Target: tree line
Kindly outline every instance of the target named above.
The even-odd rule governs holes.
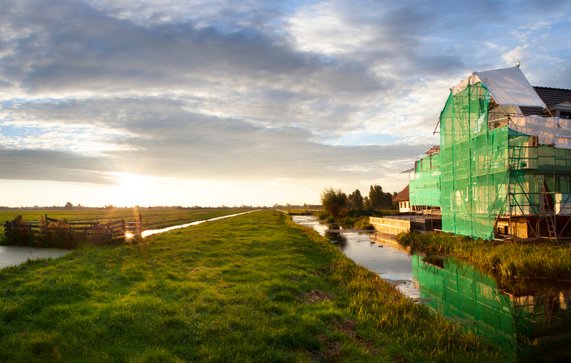
[[[392,200],[394,195],[389,192],[384,192],[380,185],[371,185],[368,196],[363,197],[359,189],[357,189],[348,195],[338,189],[328,188],[321,193],[321,201],[324,208],[329,214],[335,218],[339,218],[347,215],[349,211],[356,211],[358,212],[374,210],[393,209],[393,204]]]

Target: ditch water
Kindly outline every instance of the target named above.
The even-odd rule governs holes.
[[[166,232],[177,229],[185,228],[196,225],[211,221],[219,220],[246,214],[258,211],[256,209],[251,211],[243,212],[234,214],[217,217],[209,218],[210,219],[196,221],[184,224],[172,226],[160,229],[145,230],[141,232],[141,236],[144,238],[152,235]]]
[[[315,216],[293,216],[293,221],[298,224],[312,228],[321,235],[326,237],[334,243],[344,254],[357,263],[376,273],[383,279],[391,283],[405,295],[413,299],[420,299],[420,292],[413,278],[412,257],[404,251],[392,246],[379,244],[370,241],[370,233],[348,232],[329,232],[329,227],[320,223]]]
[[[39,248],[20,246],[0,246],[0,269],[6,267],[18,265],[29,260],[53,258],[61,257],[72,252],[71,250],[48,248]],[[213,221],[232,217],[253,212],[255,211],[248,211],[234,214],[211,218],[205,220],[195,221],[190,223],[178,225],[160,229],[146,230],[142,232],[142,238],[152,235],[167,232],[176,229],[184,228],[195,225],[201,224],[209,221]]]
[[[0,269],[5,267],[14,266],[25,262],[29,260],[53,258],[57,258],[65,255],[71,253],[71,250],[48,248],[38,248],[19,246],[0,246]]]
[[[490,342],[498,346],[516,362],[548,362],[571,361],[571,286],[551,283],[544,281],[540,283],[520,283],[511,291],[500,288],[495,279],[474,269],[470,266],[450,259],[428,263],[419,255],[409,255],[398,248],[386,243],[382,245],[369,242],[369,234],[362,234],[351,232],[330,233],[327,226],[320,224],[315,216],[293,216],[294,222],[312,228],[332,241],[350,258],[357,263],[379,274],[381,278],[395,285],[403,294],[418,301],[444,316],[481,335]]]

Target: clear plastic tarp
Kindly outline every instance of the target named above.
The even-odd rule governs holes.
[[[451,89],[454,95],[464,90],[469,85],[474,85],[481,82],[487,89],[497,104],[508,106],[518,106],[539,107],[546,108],[545,104],[531,85],[518,67],[511,67],[502,69],[480,72],[474,72],[467,79]]]
[[[536,136],[538,139],[538,143],[544,145],[553,145],[560,148],[571,149],[571,132],[570,128],[571,124],[571,119],[562,119],[555,117],[544,117],[536,115],[529,116],[514,116],[510,117],[510,122],[509,127],[514,130],[530,136]]]

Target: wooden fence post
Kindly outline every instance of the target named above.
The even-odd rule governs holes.
[[[140,237],[141,237],[142,233],[142,215],[143,214],[139,213],[137,227],[137,236]]]

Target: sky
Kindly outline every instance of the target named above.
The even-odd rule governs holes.
[[[330,187],[349,193],[358,188],[366,195],[370,185],[380,184],[386,192],[399,192],[408,182],[407,168],[439,138],[432,134],[451,87],[473,72],[514,66],[517,62],[532,85],[571,88],[571,2],[542,0],[514,1],[479,0],[391,1],[139,0],[0,0],[0,206],[62,205],[68,202],[90,206],[117,205],[229,206],[319,203],[320,192]]]

